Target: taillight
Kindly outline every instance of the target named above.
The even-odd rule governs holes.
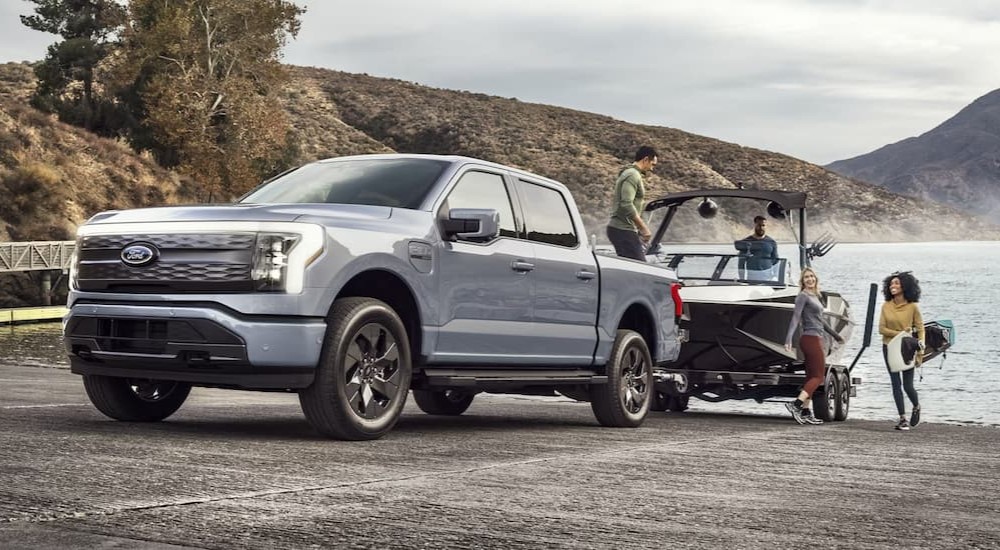
[[[677,321],[683,316],[683,302],[680,294],[680,290],[682,286],[680,283],[671,283],[671,294],[674,304],[675,321]]]

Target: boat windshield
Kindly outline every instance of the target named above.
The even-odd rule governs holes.
[[[676,253],[657,254],[657,261],[676,272],[679,279],[689,284],[728,284],[739,283],[757,285],[786,286],[788,261],[784,258],[778,258],[770,266],[753,265],[746,256],[739,254],[725,254],[680,252]]]
[[[802,215],[800,211],[783,212],[781,217],[773,217],[771,208],[761,201],[742,197],[714,196],[711,200],[695,198],[667,208],[650,211],[647,224],[658,229],[654,244],[647,252],[647,259],[674,270],[679,278],[687,284],[702,285],[747,285],[796,286],[801,258],[800,234],[795,225]]]

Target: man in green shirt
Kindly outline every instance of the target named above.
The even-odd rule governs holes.
[[[638,260],[645,261],[645,249],[651,238],[651,232],[641,217],[645,192],[643,174],[652,170],[658,160],[656,151],[651,146],[642,146],[637,151],[634,162],[620,173],[615,184],[612,212],[607,228],[608,238],[614,246],[617,255]]]

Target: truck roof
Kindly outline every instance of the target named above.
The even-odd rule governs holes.
[[[457,155],[418,154],[398,153],[390,153],[388,154],[369,154],[334,157],[320,160],[315,162],[324,163],[336,162],[346,160],[369,159],[387,159],[418,158],[438,160],[452,164],[454,169],[466,164],[476,164],[517,173],[537,180],[541,180],[554,185],[569,193],[567,186],[559,181],[525,170],[507,165],[467,156]]]

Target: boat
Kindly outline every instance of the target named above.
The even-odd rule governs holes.
[[[816,258],[829,252],[836,243],[828,234],[811,244],[806,241],[806,192],[740,189],[703,189],[670,194],[650,202],[644,210],[653,219],[662,211],[662,219],[651,239],[647,252],[647,260],[674,270],[683,285],[680,291],[687,321],[687,341],[683,343],[678,359],[663,370],[684,390],[679,394],[698,393],[689,384],[708,384],[708,378],[696,374],[707,372],[732,378],[732,373],[792,373],[802,370],[802,355],[796,348],[788,353],[784,345],[799,288],[797,275]],[[700,250],[690,245],[667,244],[671,224],[682,207],[697,204],[697,212],[703,218],[714,218],[719,208],[716,199],[731,205],[745,200],[760,203],[757,212],[766,212],[770,218],[788,223],[798,246],[779,245],[778,250],[794,250],[792,257],[773,258],[765,267],[753,258],[753,244],[743,239],[733,242],[730,250],[721,251],[717,245]],[[842,295],[821,285],[824,318],[847,342],[854,326],[849,305]],[[824,340],[828,364],[838,361],[844,346],[827,336]],[[799,341],[797,331],[792,342]],[[760,397],[758,392],[747,397]]]

